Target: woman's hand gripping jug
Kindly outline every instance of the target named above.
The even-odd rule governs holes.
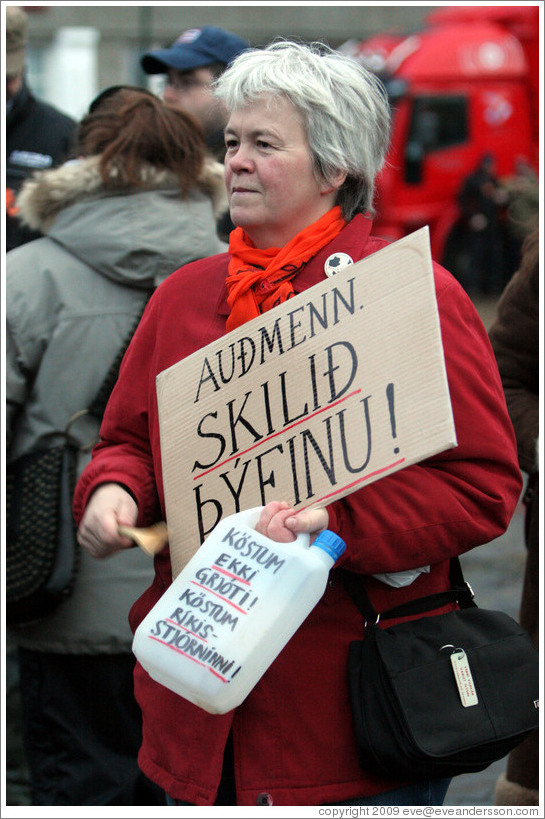
[[[278,543],[254,531],[262,508],[258,507],[230,516],[219,523],[136,630],[132,651],[152,678],[210,713],[222,714],[238,706],[246,697],[322,596],[325,589],[330,569],[345,550],[345,544],[340,537],[327,530],[321,533],[311,546],[308,534],[299,535],[293,543]]]

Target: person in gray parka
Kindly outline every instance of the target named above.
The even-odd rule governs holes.
[[[75,412],[89,406],[151,291],[182,264],[226,250],[216,233],[216,216],[226,208],[222,167],[207,156],[200,128],[187,113],[171,108],[145,90],[122,86],[102,92],[78,127],[77,158],[56,169],[39,172],[25,183],[16,202],[24,223],[45,235],[6,254],[6,397],[7,463],[51,440]],[[132,637],[127,620],[130,607],[153,580],[152,559],[136,548],[100,562],[83,553],[74,593],[56,612],[37,622],[9,627],[10,638],[19,646],[26,754],[30,770],[33,805],[164,805],[163,795],[139,772],[136,759],[141,739],[140,714],[132,693]],[[98,421],[87,415],[70,430],[82,446],[98,437]],[[80,472],[91,454],[80,452]]]

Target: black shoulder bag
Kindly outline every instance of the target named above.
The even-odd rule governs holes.
[[[6,621],[8,625],[22,624],[39,620],[51,614],[72,594],[79,566],[80,550],[77,541],[77,529],[72,513],[72,502],[77,476],[77,462],[80,449],[91,449],[94,443],[81,448],[70,432],[71,426],[83,415],[90,414],[100,420],[117,379],[121,362],[150,295],[148,293],[144,306],[110,368],[92,404],[86,409],[76,412],[68,422],[65,430],[56,434],[62,441],[48,448],[33,449],[6,466]]]
[[[465,581],[458,557],[451,560],[451,589],[406,603],[378,614],[373,608],[363,587],[362,577],[342,569],[337,569],[347,590],[364,617],[364,640],[351,642],[348,661],[348,681],[360,766],[399,779],[411,780],[447,777],[482,770],[507,754],[539,725],[539,688],[538,653],[524,629],[504,612],[480,609],[474,601],[472,590]],[[384,628],[379,624],[388,619],[415,616],[440,608],[457,601],[459,608],[442,614],[420,617]]]

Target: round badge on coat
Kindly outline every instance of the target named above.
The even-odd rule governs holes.
[[[347,266],[353,263],[353,259],[347,254],[343,252],[338,252],[328,257],[324,266],[324,271],[327,277],[331,277]]]

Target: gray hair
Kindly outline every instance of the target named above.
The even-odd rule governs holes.
[[[282,40],[271,43],[266,48],[248,50],[239,55],[215,84],[215,93],[229,111],[246,106],[262,94],[282,95],[290,101],[302,117],[317,175],[330,183],[339,171],[346,172],[347,177],[338,193],[337,200],[347,221],[357,212],[373,212],[375,177],[383,166],[389,142],[390,114],[386,91],[378,78],[352,58],[334,51],[323,43],[304,44]]]

